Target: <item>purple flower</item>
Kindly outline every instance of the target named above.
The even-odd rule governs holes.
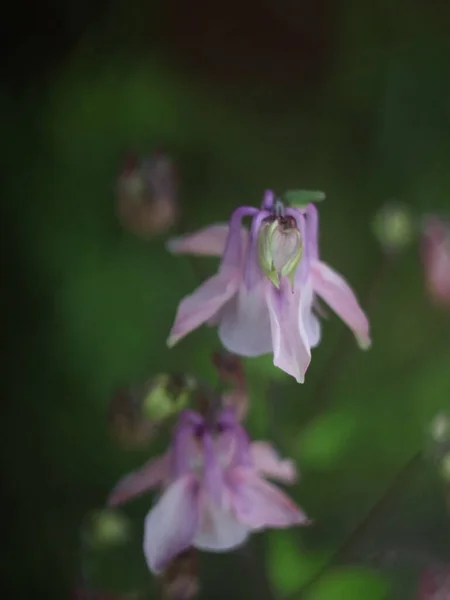
[[[422,258],[425,270],[425,277],[428,294],[435,304],[448,307],[450,304],[450,229],[449,225],[437,217],[431,217],[427,219],[424,227],[422,243]]]
[[[284,493],[263,478],[268,477],[291,483],[296,480],[296,470],[291,461],[280,459],[267,442],[250,443],[244,429],[237,423],[232,410],[224,409],[213,425],[196,412],[189,410],[182,412],[170,448],[164,455],[149,462],[143,468],[124,477],[113,490],[108,500],[109,506],[116,506],[154,487],[162,487],[162,494],[145,519],[144,550],[149,569],[157,573],[162,571],[175,556],[189,547],[216,552],[223,552],[240,546],[251,532],[270,527],[279,528],[308,523],[306,516]]]
[[[221,342],[229,351],[239,355],[252,357],[273,352],[275,365],[295,377],[298,382],[302,383],[311,358],[311,349],[319,343],[321,336],[320,322],[314,312],[316,296],[321,296],[352,330],[362,348],[371,346],[368,321],[349,285],[343,277],[319,259],[318,244],[318,214],[314,203],[302,208],[285,207],[270,191],[266,191],[260,210],[245,206],[234,211],[228,224],[215,224],[199,231],[170,241],[168,247],[173,253],[222,256],[218,273],[206,281],[194,293],[181,300],[168,341],[170,347],[203,323],[217,325]],[[252,217],[250,231],[242,226],[243,217]]]

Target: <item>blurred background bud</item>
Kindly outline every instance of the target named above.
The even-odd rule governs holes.
[[[94,511],[86,515],[80,530],[81,587],[91,594],[90,598],[96,598],[95,594],[99,594],[98,598],[121,598],[125,600],[143,597],[139,595],[146,592],[148,585],[148,570],[142,554],[142,525],[140,520],[138,524],[120,510],[108,508]]]
[[[430,298],[434,304],[446,307],[450,307],[450,225],[446,222],[438,217],[429,217],[425,219],[423,227],[421,245],[421,254],[424,267],[425,283]]]
[[[179,187],[179,180],[176,168],[170,157],[159,149],[149,158],[130,157],[126,162],[119,176],[117,184],[117,214],[120,221],[125,228],[142,237],[149,237],[163,232],[176,223],[179,215],[178,195]]]
[[[239,357],[224,350],[212,354],[212,361],[217,370],[218,378],[224,383],[231,385],[231,389],[225,391],[222,395],[222,401],[224,406],[234,408],[237,417],[239,421],[244,420],[249,408],[249,398],[242,361]]]
[[[400,202],[394,200],[387,203],[379,209],[374,219],[373,228],[374,233],[384,252],[391,254],[395,254],[400,252],[410,245],[414,238],[415,232],[414,220],[408,206]]]
[[[450,600],[450,565],[441,565],[427,568],[422,574],[420,580],[419,593],[416,600]]]
[[[450,416],[447,412],[442,412],[436,415],[431,424],[430,429],[430,433],[432,438],[434,442],[441,444],[446,444],[450,442]]]
[[[122,388],[115,393],[110,402],[108,412],[108,417],[111,434],[116,441],[122,446],[129,449],[138,448],[147,444],[157,433],[164,422],[171,417],[174,416],[189,404],[192,392],[199,386],[194,378],[184,375],[159,374],[144,383]]]
[[[200,590],[198,572],[198,560],[197,551],[193,548],[189,548],[174,559],[168,567],[161,577],[161,583],[164,600],[189,600],[197,595]]]
[[[106,547],[121,544],[129,540],[131,532],[131,524],[128,518],[120,511],[113,509],[101,509],[93,512],[87,515],[83,524],[82,531],[82,535],[84,543],[92,547]]]

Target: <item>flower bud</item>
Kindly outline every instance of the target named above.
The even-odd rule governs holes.
[[[178,413],[187,406],[191,392],[196,388],[196,382],[193,378],[182,376],[172,376],[165,374],[160,374],[151,380],[148,386],[148,389],[143,401],[143,412],[146,417],[152,420],[161,421],[166,419]]]
[[[178,179],[175,167],[170,157],[161,152],[157,152],[152,156],[146,159],[130,158],[119,176],[117,184],[117,214],[123,226],[140,236],[147,237],[163,232],[177,221],[178,215]]]
[[[191,394],[197,386],[196,380],[187,376],[177,376],[165,374],[159,374],[143,384],[130,386],[120,389],[110,401],[108,418],[112,435],[124,448],[133,448],[145,445],[155,436],[164,422],[171,417],[175,415],[188,405]]]
[[[399,202],[393,201],[384,205],[376,214],[373,224],[373,228],[375,235],[384,251],[390,254],[396,253],[404,249],[412,242],[414,235],[414,225],[412,216],[407,206]]]
[[[113,546],[124,543],[129,540],[131,529],[130,521],[124,514],[117,510],[111,509],[103,509],[94,511],[87,515],[82,533],[84,537],[84,541],[92,547],[98,547]]]
[[[266,222],[262,225],[259,233],[258,246],[258,251],[260,266],[265,274],[278,289],[280,286],[280,278],[284,276],[288,277],[292,286],[296,270],[301,260],[303,253],[303,243],[301,233],[294,223],[293,225],[291,219],[282,217],[271,222]]]

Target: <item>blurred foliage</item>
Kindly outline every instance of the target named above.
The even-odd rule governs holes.
[[[450,529],[443,491],[434,462],[422,457],[431,418],[450,407],[450,312],[432,310],[425,296],[416,245],[408,248],[394,261],[386,261],[371,231],[375,212],[390,198],[398,198],[417,213],[450,210],[449,8],[438,2],[359,3],[349,0],[335,5],[323,1],[316,12],[305,3],[229,5],[229,14],[215,20],[204,5],[197,16],[206,29],[191,45],[174,34],[189,26],[183,4],[177,21],[175,2],[153,12],[143,2],[110,4],[104,20],[84,29],[71,53],[46,78],[34,80],[12,96],[6,87],[1,95],[4,175],[2,185],[3,259],[6,283],[2,297],[6,341],[2,447],[9,547],[4,567],[18,599],[40,591],[48,598],[63,598],[85,568],[103,585],[152,588],[140,550],[140,527],[151,498],[138,499],[128,510],[137,533],[111,557],[82,555],[79,535],[87,512],[100,508],[117,478],[161,449],[164,438],[144,451],[124,452],[107,435],[107,401],[116,387],[162,372],[187,372],[215,384],[215,372],[208,356],[219,347],[215,331],[204,326],[169,351],[164,344],[179,300],[214,269],[214,260],[177,258],[166,252],[162,236],[146,242],[123,230],[115,217],[114,188],[122,160],[130,150],[145,154],[162,144],[180,167],[182,231],[225,220],[236,204],[258,204],[264,189],[323,189],[328,199],[320,204],[322,257],[348,278],[369,314],[373,331],[373,349],[362,354],[334,315],[323,320],[324,340],[316,350],[303,387],[272,367],[270,357],[246,361],[252,404],[248,425],[256,437],[273,439],[283,452],[298,459],[302,477],[293,495],[315,522],[309,529],[256,535],[249,548],[253,555],[202,556],[202,598],[274,597],[310,600],[412,598],[420,570],[429,563],[450,561]],[[148,40],[165,26],[169,42],[154,47]],[[277,23],[269,37],[262,38],[268,23]]]

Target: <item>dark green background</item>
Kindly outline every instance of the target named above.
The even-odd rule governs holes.
[[[298,460],[302,478],[292,493],[315,523],[311,528],[256,535],[248,551],[229,556],[202,556],[203,598],[281,598],[313,600],[413,599],[418,572],[429,563],[450,561],[450,529],[436,464],[420,452],[426,447],[429,419],[450,405],[450,312],[434,309],[426,299],[417,244],[413,244],[394,264],[386,265],[371,228],[376,210],[392,197],[408,202],[417,218],[432,211],[448,212],[450,204],[450,14],[445,2],[233,2],[221,5],[169,1],[158,5],[136,0],[129,2],[48,4],[26,11],[26,6],[11,5],[4,21],[9,49],[2,93],[2,238],[4,281],[2,300],[5,333],[2,456],[6,502],[4,510],[5,583],[17,598],[65,598],[80,574],[80,557],[94,584],[132,590],[150,585],[139,547],[140,521],[151,500],[146,498],[127,509],[135,528],[131,541],[112,555],[80,548],[80,524],[85,513],[101,506],[114,481],[157,451],[165,440],[141,452],[125,452],[111,442],[105,417],[108,400],[115,386],[162,371],[181,370],[215,381],[208,354],[219,346],[215,331],[202,327],[169,351],[164,344],[180,298],[198,284],[197,270],[188,259],[167,254],[162,236],[145,243],[122,229],[114,216],[114,186],[122,158],[130,148],[145,153],[162,144],[177,162],[182,176],[181,197],[184,229],[226,219],[236,204],[258,204],[263,190],[271,186],[279,192],[296,187],[325,190],[328,199],[321,205],[321,256],[349,279],[370,316],[374,348],[363,354],[335,315],[327,319],[304,386],[273,368],[269,357],[245,363],[253,395],[249,428],[255,436],[272,438],[283,451]],[[206,275],[214,270],[214,260],[196,261]]]

